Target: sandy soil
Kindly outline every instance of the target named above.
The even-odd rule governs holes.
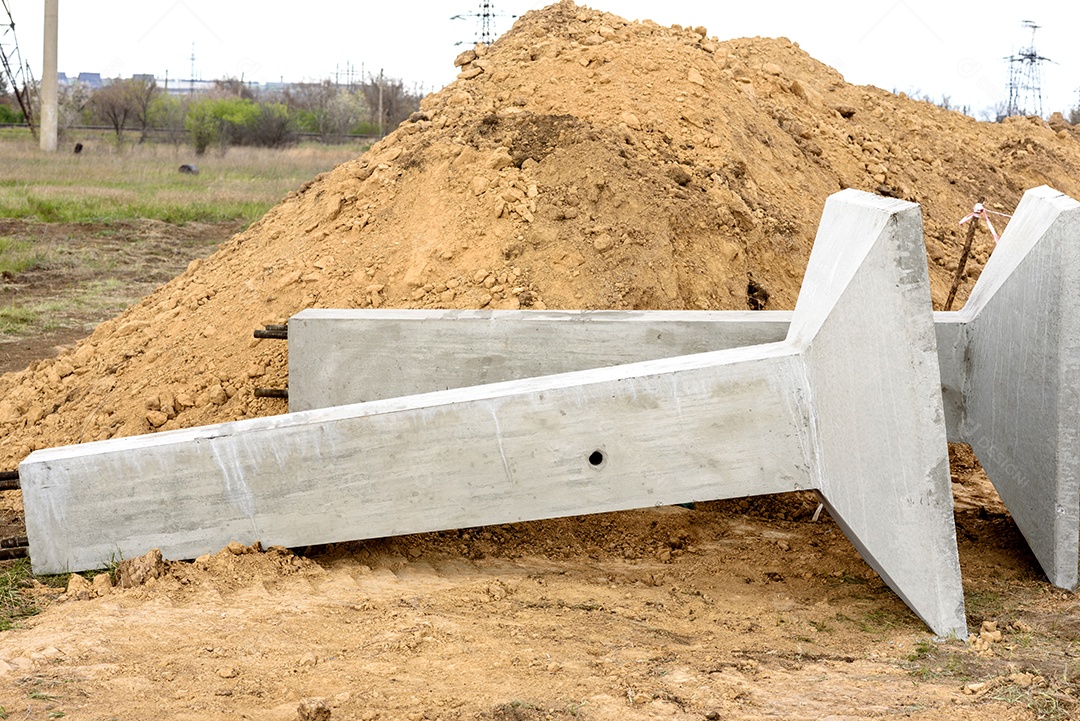
[[[786,39],[715,40],[703,29],[635,23],[565,2],[525,16],[497,44],[462,54],[460,80],[425,100],[422,111],[358,159],[315,179],[248,229],[58,356],[0,376],[0,467],[11,467],[35,448],[280,413],[284,403],[252,398],[252,387],[286,385],[283,344],[251,339],[251,329],[309,307],[792,308],[825,196],[845,186],[916,200],[923,205],[934,298],[943,301],[961,240],[956,222],[979,196],[1007,213],[1025,188],[1045,182],[1080,196],[1080,145],[1075,128],[1028,118],[991,126],[874,88],[852,86]],[[863,562],[811,495],[741,500],[286,551],[231,548],[193,562],[134,561],[120,569],[127,588],[76,576],[65,593],[37,586],[45,612],[0,635],[0,706],[21,718],[177,719],[629,719],[1068,718],[1079,692],[1073,681],[1080,622],[1075,596],[1048,586],[970,452],[955,446],[952,470],[971,639],[937,642]],[[994,248],[981,232],[960,300]],[[6,494],[2,517],[15,529],[22,518],[19,494]]]
[[[190,563],[142,564],[143,586],[109,588],[100,582],[74,585],[23,628],[0,634],[0,706],[21,718],[175,719],[218,718],[294,719],[304,700],[324,699],[334,719],[838,719],[900,716],[919,719],[1014,719],[1065,717],[1075,694],[1069,671],[1079,627],[1075,597],[1047,587],[1020,538],[998,505],[957,512],[967,597],[973,627],[992,620],[1003,636],[980,647],[959,641],[938,642],[861,560],[828,515],[812,522],[813,496],[795,496],[576,518],[309,549],[302,557],[277,547],[261,553],[237,545]],[[987,489],[960,489],[962,495],[982,495]]]

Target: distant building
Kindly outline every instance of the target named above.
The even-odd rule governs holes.
[[[152,74],[133,74],[131,79],[148,84],[155,82],[155,76]]]
[[[79,83],[95,89],[103,86],[103,81],[100,73],[80,72],[77,81]]]

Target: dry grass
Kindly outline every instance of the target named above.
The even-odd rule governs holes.
[[[258,219],[284,195],[318,174],[363,153],[363,145],[306,145],[288,149],[231,148],[223,154],[212,151],[197,159],[189,147],[155,144],[117,146],[103,134],[81,139],[85,148],[79,156],[67,151],[43,154],[26,134],[8,132],[0,134],[0,217],[32,218],[46,222],[78,222],[149,218],[172,222]],[[179,164],[196,163],[200,171],[197,176],[178,173]]]

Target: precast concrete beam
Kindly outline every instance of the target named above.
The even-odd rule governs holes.
[[[1069,590],[1077,587],[1080,516],[1080,250],[1080,202],[1044,186],[1026,193],[956,321],[965,329],[953,353],[960,355],[963,375],[954,392],[964,401],[959,407],[959,436],[970,444],[1051,582]]]
[[[184,430],[35,451],[19,467],[33,568],[39,574],[99,567],[118,554],[131,557],[156,547],[170,558],[194,557],[234,540],[296,546],[815,488],[865,559],[935,633],[966,634],[927,272],[918,206],[848,189],[828,199],[805,279],[785,341],[455,389]]]
[[[1080,451],[1080,375],[1077,371],[1080,330],[1076,294],[1080,279],[1076,255],[1080,246],[1080,212],[1075,201],[1046,186],[1027,191],[963,310],[933,313],[946,427],[950,442],[970,443],[1052,584],[1071,590],[1077,586],[1080,469],[1076,468]],[[786,337],[791,311],[451,311],[311,309],[289,319],[289,409],[305,410],[333,405],[776,341]]]

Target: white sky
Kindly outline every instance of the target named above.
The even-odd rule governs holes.
[[[59,69],[71,76],[87,70],[107,77],[146,73],[173,78],[190,78],[193,42],[196,78],[231,76],[258,81],[300,81],[332,77],[337,70],[343,82],[347,65],[375,74],[380,70],[430,92],[454,80],[453,58],[462,48],[454,43],[476,37],[476,19],[451,20],[451,15],[478,11],[478,0],[415,0],[384,3],[262,0],[104,0],[60,0]],[[970,3],[935,0],[862,1],[754,0],[696,2],[689,0],[598,0],[590,5],[632,19],[650,18],[662,24],[703,25],[719,39],[748,36],[786,36],[819,60],[837,68],[849,82],[950,97],[955,104],[967,104],[974,114],[1006,98],[1007,64],[1001,59],[1028,44],[1029,36],[1020,21],[1030,19],[1043,26],[1036,37],[1037,50],[1058,63],[1043,65],[1044,114],[1077,106],[1080,81],[1080,3],[1057,0]],[[23,56],[40,78],[44,0],[9,0]],[[529,0],[495,0],[498,34],[511,27],[513,16],[548,4]]]

